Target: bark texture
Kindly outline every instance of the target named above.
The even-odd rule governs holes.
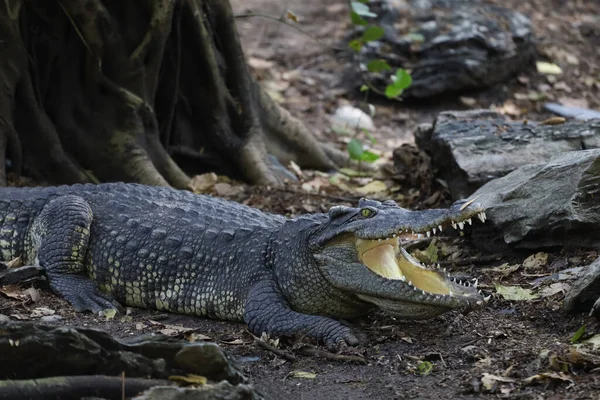
[[[259,184],[277,184],[291,176],[284,166],[292,160],[302,166],[330,170],[347,162],[344,154],[319,143],[305,126],[269,98],[254,80],[245,61],[229,3],[221,0],[149,0],[130,2],[111,0],[7,0],[0,8],[0,78],[3,83],[0,93],[0,159],[10,171],[20,174],[25,166],[30,174],[57,183],[91,182],[120,180],[182,188],[188,186],[188,175],[212,170]],[[6,182],[5,169],[0,168],[0,182]]]

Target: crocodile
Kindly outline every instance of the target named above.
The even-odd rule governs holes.
[[[401,237],[412,234],[429,236],[451,226],[460,230],[475,217],[485,221],[485,211],[472,200],[457,201],[448,208],[413,211],[400,207],[392,200],[359,199],[357,207],[335,205],[325,213],[311,213],[292,218],[264,212],[242,204],[207,195],[198,195],[188,191],[129,183],[106,183],[0,189],[0,254],[4,262],[20,257],[25,265],[34,265],[43,270],[51,291],[65,299],[75,310],[101,313],[107,310],[123,311],[125,306],[244,322],[254,334],[276,336],[305,335],[331,348],[360,343],[351,327],[340,321],[365,315],[376,308],[405,319],[430,318],[451,310],[466,311],[483,306],[487,300],[478,289],[476,283],[457,281],[440,268],[422,265],[402,247]]]

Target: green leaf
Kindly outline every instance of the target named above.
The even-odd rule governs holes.
[[[362,39],[365,42],[375,41],[378,40],[382,37],[383,37],[385,32],[384,29],[378,26],[370,26],[363,32]]]
[[[369,72],[377,73],[378,72],[384,71],[391,70],[391,66],[384,60],[383,59],[380,59],[376,60],[372,60],[367,63],[367,68]]]
[[[391,98],[395,98],[402,94],[402,92],[412,84],[412,78],[406,70],[402,69],[398,69],[395,75],[391,84],[387,85],[385,92],[386,97]]]
[[[351,5],[352,10],[362,17],[377,17],[377,14],[371,12],[369,6],[358,1],[353,1],[352,0]]]
[[[385,93],[386,97],[391,99],[397,97],[401,95],[404,89],[401,88],[393,83],[386,86]]]
[[[361,156],[360,155],[360,160],[363,161],[368,162],[370,163],[375,161],[380,158],[380,156],[367,150],[365,152],[364,150]]]
[[[361,158],[364,152],[364,149],[362,143],[357,139],[352,139],[347,145],[347,149],[349,154],[351,158],[357,160],[361,160]]]
[[[418,364],[417,365],[417,370],[419,374],[424,375],[428,375],[433,369],[433,365],[431,362],[427,361],[423,361]]]
[[[409,87],[412,83],[412,78],[410,74],[404,69],[399,68],[396,72],[394,84],[399,85],[400,88],[405,89]]]
[[[350,42],[349,43],[349,47],[355,51],[358,52],[360,51],[364,44],[365,43],[361,41],[363,40],[356,39],[358,40],[353,40]]]
[[[583,325],[578,329],[570,340],[571,344],[574,344],[578,342],[581,338],[585,332],[586,328],[586,325]]]
[[[367,85],[363,84],[360,88],[360,92],[364,92],[369,90],[369,87]]]
[[[364,26],[368,25],[368,22],[355,12],[353,11],[351,11],[350,15],[352,23],[355,25],[360,26]]]

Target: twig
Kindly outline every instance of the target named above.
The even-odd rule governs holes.
[[[255,337],[255,343],[260,347],[271,352],[280,357],[288,361],[296,361],[296,357],[292,354],[290,353],[277,348],[271,345],[259,338]]]
[[[363,356],[340,354],[332,353],[322,350],[311,347],[305,346],[298,350],[304,355],[315,357],[323,358],[330,361],[336,361],[351,362],[363,364],[368,364],[367,360]]]

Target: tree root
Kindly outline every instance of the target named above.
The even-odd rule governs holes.
[[[109,181],[119,180],[182,188],[188,187],[189,174],[215,169],[257,184],[278,185],[293,176],[284,166],[293,161],[302,167],[329,170],[351,164],[345,153],[321,144],[303,124],[271,99],[254,80],[245,61],[230,3],[222,0],[154,0],[143,3],[65,0],[58,2],[26,2],[14,0],[0,7],[0,38],[9,55],[0,62],[0,74],[6,89],[0,95],[0,164],[8,154],[14,172],[20,173],[22,158],[32,175],[57,183]],[[0,172],[0,184],[5,184],[5,175]],[[178,165],[182,154],[186,162]]]
[[[80,399],[86,397],[108,398],[113,399],[131,397],[154,386],[172,386],[173,382],[166,380],[135,378],[126,378],[107,376],[91,375],[89,376],[67,376],[36,379],[0,381],[0,398],[9,399],[75,399]]]

